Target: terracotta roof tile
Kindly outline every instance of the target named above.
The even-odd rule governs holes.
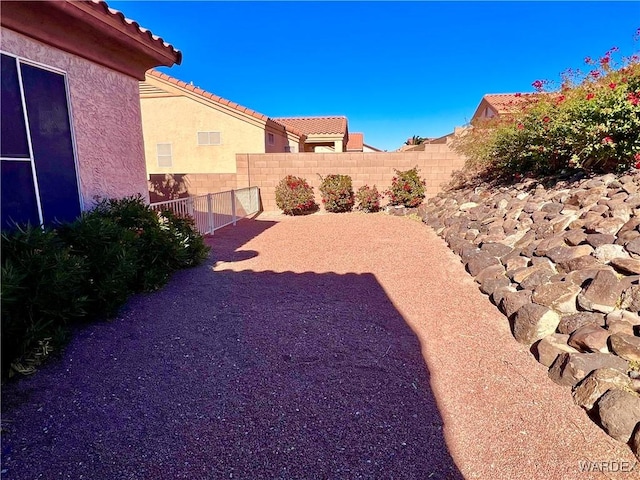
[[[533,94],[486,94],[483,98],[500,114],[512,112],[531,99]]]
[[[198,95],[204,98],[210,99],[217,103],[221,104],[240,112],[260,120],[266,121],[270,120],[280,125],[289,132],[302,138],[302,133],[293,127],[281,123],[249,108],[243,106],[197,87],[163,73],[156,70],[149,70],[146,75],[160,79]]]
[[[363,151],[363,133],[349,133],[349,136],[346,148],[347,151]]]
[[[305,135],[322,134],[346,134],[347,130],[347,119],[343,116],[335,117],[295,117],[275,118],[273,120],[289,128],[290,127],[301,132]]]
[[[175,57],[175,64],[181,64],[182,58],[182,52],[178,50],[170,44],[166,42],[160,37],[154,34],[149,30],[141,26],[135,21],[124,16],[124,14],[116,9],[110,8],[106,2],[102,0],[88,0],[83,2],[104,15],[111,18],[116,18],[133,34],[141,38],[146,42],[162,48]]]

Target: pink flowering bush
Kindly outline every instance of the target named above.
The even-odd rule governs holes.
[[[590,70],[586,73],[570,70],[562,74],[562,84],[554,90],[551,82],[538,80],[532,84],[537,93],[517,95],[508,113],[474,125],[472,131],[454,143],[454,148],[469,158],[468,165],[492,173],[513,176],[526,173],[547,174],[570,168],[579,168],[589,171],[623,171],[640,162],[640,57],[634,55],[617,66],[612,56],[618,48],[613,48],[597,61],[586,57],[585,62]]]
[[[405,171],[395,170],[396,176],[393,177],[391,187],[384,193],[389,199],[389,205],[396,206],[415,207],[421,204],[425,196],[425,187],[426,183],[424,179],[420,178],[417,166],[409,170]]]
[[[368,213],[376,212],[380,210],[380,202],[382,195],[378,191],[376,185],[370,188],[367,184],[358,189],[355,195],[356,203],[356,209]]]
[[[304,178],[288,175],[280,181],[275,190],[276,205],[287,215],[301,215],[311,213],[317,210],[318,207],[315,200],[313,189]]]
[[[336,213],[351,211],[355,203],[351,177],[347,175],[332,174],[325,177],[320,177],[322,181],[319,189],[322,195],[322,202],[326,211]]]

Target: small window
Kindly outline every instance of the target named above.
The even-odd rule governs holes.
[[[157,158],[159,167],[172,167],[172,143],[157,143]]]
[[[291,145],[291,146],[288,145],[284,147],[284,151],[287,153],[296,153],[296,147],[295,145]]]
[[[198,145],[221,145],[221,132],[197,132]]]
[[[267,137],[268,145],[272,146],[275,145],[275,135],[272,133],[267,133]]]

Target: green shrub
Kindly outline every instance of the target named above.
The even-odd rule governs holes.
[[[355,202],[351,176],[346,175],[331,174],[321,179],[321,184],[319,188],[322,195],[322,202],[326,211],[335,213],[348,212],[352,210]]]
[[[75,222],[61,225],[54,230],[35,227],[20,228],[2,234],[2,281],[1,285],[2,317],[2,377],[6,377],[12,371],[27,372],[53,349],[61,345],[66,327],[73,322],[88,321],[114,314],[132,293],[156,289],[166,282],[173,271],[198,264],[207,257],[209,249],[196,229],[192,219],[178,216],[170,212],[157,213],[144,203],[141,196],[112,200],[104,200]]]
[[[426,195],[425,190],[426,182],[419,175],[419,171],[417,166],[409,170],[404,171],[395,170],[396,176],[393,177],[391,187],[384,193],[389,199],[389,205],[396,206],[415,207],[421,204]]]
[[[194,266],[203,262],[208,256],[210,249],[205,243],[203,237],[197,230],[194,219],[188,216],[183,216],[177,215],[169,210],[161,211],[160,223],[172,236],[175,247],[175,252],[173,256],[170,260],[174,269],[180,269]]]
[[[382,195],[378,191],[375,185],[372,187],[365,185],[358,189],[355,196],[356,200],[356,208],[359,210],[368,213],[380,211],[380,202]]]
[[[70,247],[65,244],[53,230],[36,227],[17,228],[17,229],[1,236],[2,259],[1,306],[1,337],[2,377],[8,375],[11,369],[11,364],[38,347],[39,343],[60,337],[60,331],[71,322],[84,316],[89,302],[83,292],[87,279],[88,266],[85,258],[73,255]]]
[[[317,210],[318,206],[315,202],[315,198],[313,188],[307,184],[306,179],[290,175],[288,175],[280,181],[275,190],[276,204],[286,215],[299,215],[311,213]]]
[[[72,254],[85,260],[88,270],[85,283],[78,291],[87,298],[88,321],[100,314],[110,316],[116,312],[136,288],[136,281],[139,271],[144,268],[138,253],[136,233],[130,229],[124,228],[113,219],[105,216],[102,210],[95,210],[85,214],[75,222],[60,226],[58,230],[59,235],[69,247]]]
[[[615,47],[597,61],[585,59],[591,70],[585,74],[570,73],[564,75],[561,87],[553,91],[545,91],[550,82],[537,80],[533,85],[537,92],[533,94],[517,94],[519,108],[514,108],[512,113],[474,124],[471,131],[454,142],[454,149],[468,157],[468,166],[486,172],[500,175],[551,174],[564,169],[579,168],[597,172],[622,171],[640,162],[640,59],[636,56],[627,61],[622,67],[616,70],[612,58]]]

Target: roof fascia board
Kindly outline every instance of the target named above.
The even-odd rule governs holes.
[[[181,63],[181,53],[172,48],[156,46],[161,41],[142,41],[143,36],[150,38],[141,32],[138,38],[130,33],[118,16],[107,13],[98,13],[97,9],[104,9],[103,5],[90,2],[44,1],[34,2],[3,2],[0,20],[2,26],[39,41],[140,80],[144,80],[144,74],[147,70],[156,66],[170,66]]]

